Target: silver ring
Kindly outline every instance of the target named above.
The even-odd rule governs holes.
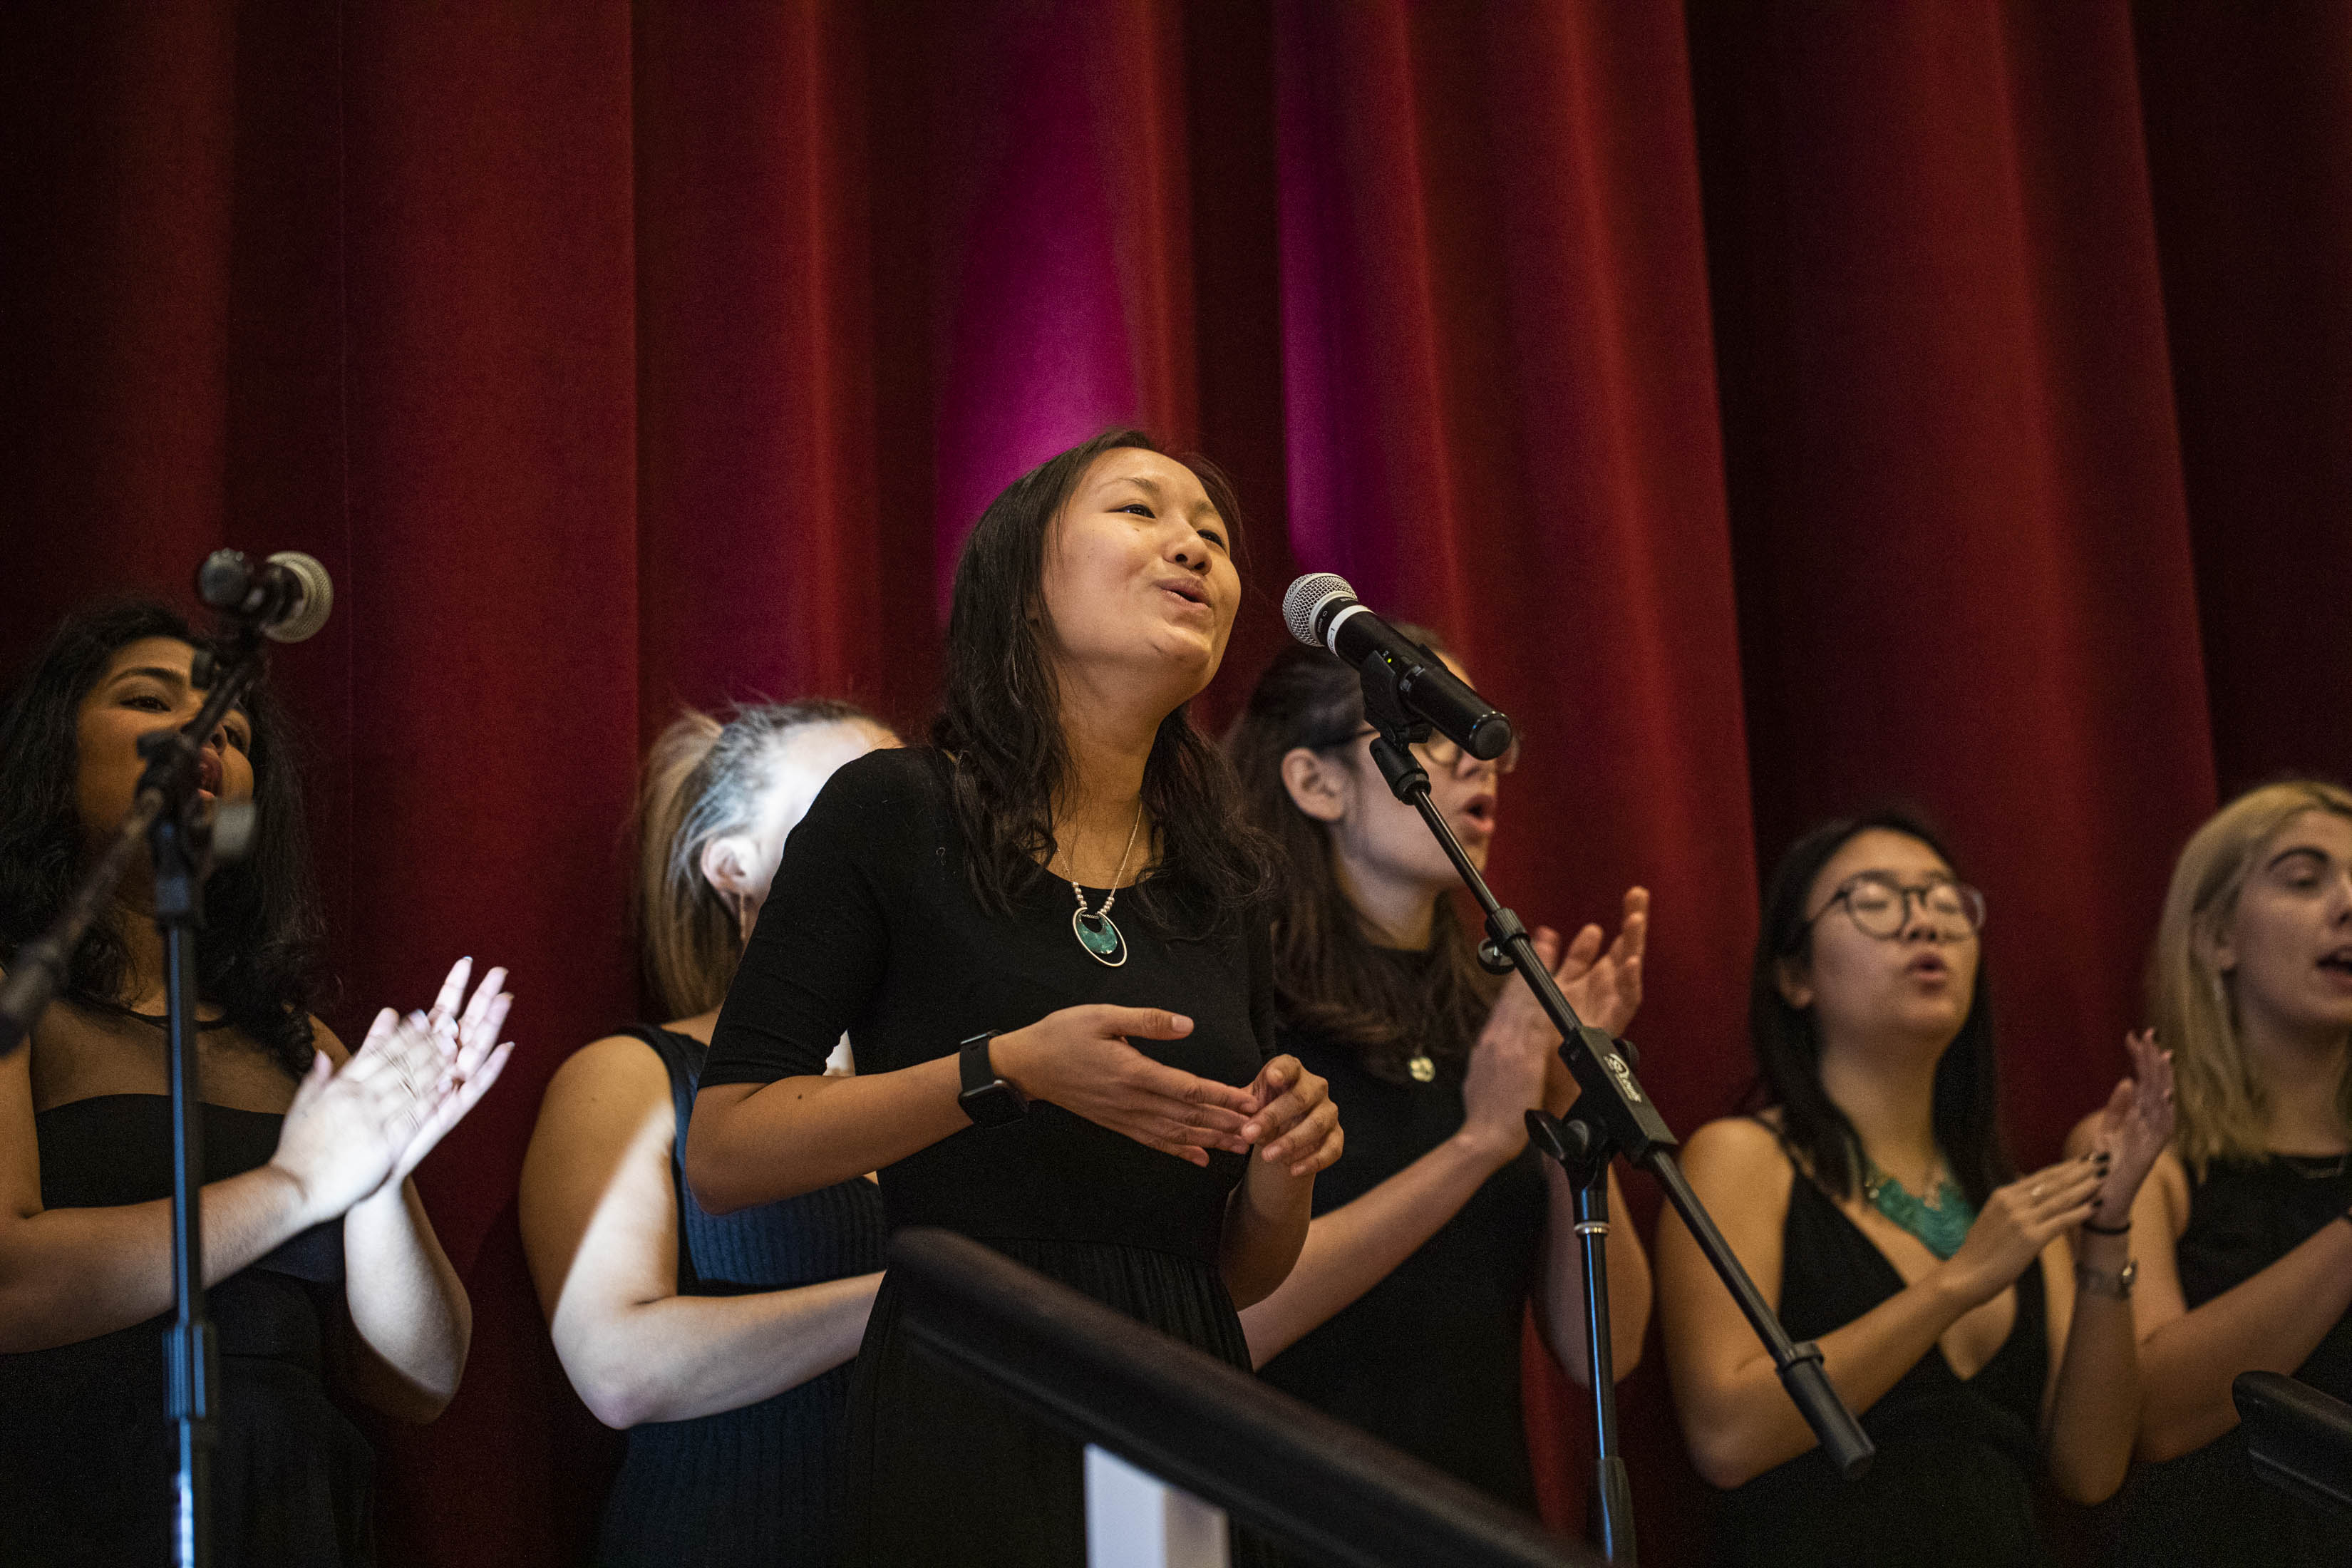
[[[1605,1237],[1611,1228],[1607,1222],[1600,1221],[1576,1222],[1573,1227],[1573,1233],[1580,1237],[1587,1236]]]

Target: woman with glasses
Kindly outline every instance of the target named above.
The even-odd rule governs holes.
[[[2017,1565],[2048,1561],[2033,1523],[2032,1475],[2040,1463],[2063,1495],[2086,1503],[2110,1496],[2125,1478],[2138,1405],[2127,1226],[2134,1197],[2171,1130],[2169,1064],[2144,1036],[2130,1042],[2137,1079],[2119,1083],[2074,1159],[2016,1178],[1998,1133],[1994,1039],[1980,950],[1985,900],[1958,878],[1930,829],[1892,811],[1823,825],[1792,846],[1771,878],[1751,979],[1750,1035],[1760,1069],[1754,1115],[1709,1123],[1688,1141],[1684,1162],[1692,1184],[1793,1338],[1819,1342],[1831,1380],[1877,1445],[1876,1460],[1859,1482],[1841,1480],[1822,1457],[1753,1333],[1678,1220],[1667,1215],[1659,1232],[1662,1321],[1678,1414],[1696,1468],[1723,1492],[1718,1521],[1722,1561],[1746,1564],[1853,1562]]]
[[[2121,1502],[2118,1561],[2138,1565],[2251,1562],[2287,1568],[2352,1562],[2352,1523],[2289,1495],[2253,1485],[2231,1386],[2239,1373],[2258,1370],[2291,1374],[2339,1399],[2352,1400],[2352,791],[2300,779],[2264,785],[2229,804],[2189,840],[2172,877],[2150,963],[2151,1018],[2179,1063],[2179,1131],[2141,1192],[2131,1218],[2146,1269],[2136,1300],[2145,1389],[2136,1473]]]
[[[1452,865],[1414,810],[1393,798],[1370,757],[1358,673],[1322,650],[1292,647],[1276,656],[1227,740],[1255,823],[1285,847],[1289,866],[1276,917],[1275,981],[1283,1046],[1328,1081],[1349,1121],[1349,1152],[1318,1184],[1314,1217],[1299,1261],[1278,1289],[1241,1314],[1252,1353],[1268,1381],[1530,1511],[1536,1504],[1520,1412],[1522,1323],[1530,1302],[1560,1364],[1580,1373],[1583,1318],[1571,1196],[1562,1174],[1528,1147],[1523,1115],[1532,1107],[1564,1111],[1577,1092],[1556,1052],[1559,1038],[1523,983],[1503,984],[1481,969],[1448,895],[1460,886]],[[1639,1005],[1647,894],[1628,892],[1620,936],[1605,955],[1599,927],[1587,927],[1564,952],[1551,931],[1535,939],[1581,1016],[1615,1033]],[[1414,748],[1431,777],[1433,800],[1475,861],[1484,864],[1495,827],[1499,781],[1517,757],[1482,763],[1435,737]],[[1648,1321],[1648,1262],[1629,1226],[1608,1239],[1613,1350],[1620,1375],[1634,1365]]]

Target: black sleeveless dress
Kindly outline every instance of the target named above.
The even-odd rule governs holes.
[[[2267,1568],[2340,1568],[2352,1563],[2352,1521],[2331,1515],[2259,1479],[2251,1468],[2242,1426],[2174,1460],[2136,1467],[2116,1505],[2116,1561],[2134,1565],[2259,1563]],[[2190,1219],[2175,1250],[2184,1298],[2191,1310],[2254,1276],[2352,1208],[2352,1168],[2335,1159],[2320,1163],[2279,1156],[2253,1164],[2211,1165],[2202,1182],[2192,1180]],[[2352,1400],[2352,1311],[2336,1323],[2294,1375],[2338,1399]]]
[[[851,1363],[758,1403],[694,1419],[633,1426],[602,1526],[596,1562],[608,1568],[827,1568],[836,1560],[846,1452],[846,1416]],[[682,1166],[688,1117],[706,1048],[693,1037],[653,1026],[625,1029],[655,1050],[668,1072],[677,1119],[671,1175],[679,1197],[678,1293],[687,1296],[726,1296],[799,1287],[878,1271],[882,1267],[882,1199],[874,1183],[860,1178],[723,1216],[709,1215],[688,1194]]]
[[[363,1437],[329,1398],[325,1379],[327,1328],[341,1312],[343,1264],[340,1220],[303,1233],[206,1292],[219,1352],[212,1488],[213,1561],[226,1568],[341,1568],[372,1563],[371,1452]],[[170,1314],[93,1339],[39,1352],[0,1356],[0,1563],[75,1568],[169,1562],[177,1432],[165,1415],[163,1334]],[[36,1115],[44,1208],[124,1206],[169,1196],[172,1185],[170,1100],[156,1095],[108,1095],[62,1104]],[[274,1153],[282,1116],[203,1105],[205,1181],[216,1182],[264,1164]]]
[[[1722,1563],[1813,1568],[1833,1563],[1986,1568],[2045,1564],[2052,1561],[2035,1529],[2032,1478],[2039,1461],[2038,1427],[2049,1362],[2043,1279],[2036,1264],[2016,1280],[2013,1329],[1991,1359],[1971,1378],[1959,1378],[1940,1349],[1932,1349],[1860,1418],[1878,1450],[1871,1469],[1858,1482],[1842,1480],[1818,1447],[1719,1495],[1717,1546]],[[1779,1315],[1793,1340],[1815,1340],[1854,1321],[1906,1288],[1895,1268],[1834,1201],[1799,1171],[1790,1187]]]
[[[1127,962],[1108,968],[1077,943],[1070,883],[1041,875],[1008,914],[986,912],[971,894],[947,799],[949,761],[934,749],[872,752],[836,771],[786,844],[774,884],[791,893],[765,906],[715,1031],[705,1086],[816,1075],[845,1027],[862,1072],[890,1072],[953,1054],[964,1037],[1026,1026],[1058,1009],[1090,1002],[1167,1008],[1191,1016],[1195,1027],[1181,1040],[1133,1042],[1150,1058],[1236,1086],[1252,1082],[1274,1044],[1269,947],[1263,926],[1216,939],[1177,940],[1152,930],[1129,889],[1116,903]],[[965,1128],[879,1173],[889,1228],[934,1225],[979,1239],[1019,1262],[1193,1346],[1247,1369],[1249,1352],[1217,1263],[1226,1200],[1244,1175],[1244,1156],[1213,1152],[1205,1169],[1158,1152],[1047,1103],[1009,1126]],[[1087,1562],[1080,1447],[1019,1407],[940,1365],[911,1343],[886,1275],[852,1380],[849,1563],[884,1568],[1073,1568]],[[1235,1562],[1257,1561],[1258,1547],[1237,1536]]]

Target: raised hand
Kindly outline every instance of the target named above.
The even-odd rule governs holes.
[[[1284,1168],[1292,1178],[1310,1175],[1328,1167],[1339,1158],[1344,1144],[1336,1107],[1328,1099],[1327,1080],[1307,1069],[1296,1056],[1285,1055],[1267,1061],[1250,1090],[1259,1107],[1239,1131],[1242,1139],[1257,1146],[1261,1162]]]
[[[1581,929],[1554,973],[1556,981],[1581,1020],[1612,1036],[1622,1035],[1631,1023],[1643,1000],[1643,963],[1645,951],[1650,895],[1638,885],[1623,894],[1619,933],[1605,952],[1601,952],[1602,931],[1596,923]]]
[[[2093,1152],[2106,1158],[2107,1167],[2091,1219],[2092,1224],[2113,1228],[2129,1223],[2133,1203],[2142,1182],[2171,1136],[2174,1123],[2171,1054],[2158,1047],[2152,1029],[2126,1036],[2126,1044],[2133,1061],[2133,1075],[2118,1083],[2103,1111],[2093,1142]]]
[[[499,1036],[514,998],[502,988],[508,973],[501,966],[489,969],[467,1000],[466,988],[471,971],[471,958],[461,958],[449,973],[425,1025],[436,1048],[436,1076],[427,1112],[403,1151],[386,1184],[394,1186],[405,1180],[448,1131],[463,1119],[495,1082],[514,1050],[513,1042],[499,1043]]]
[[[1045,1100],[1137,1142],[1201,1166],[1208,1163],[1208,1149],[1244,1153],[1250,1145],[1240,1130],[1262,1107],[1254,1091],[1199,1077],[1151,1060],[1129,1044],[1129,1038],[1176,1039],[1191,1034],[1192,1019],[1160,1009],[1095,1004],[1057,1010],[1027,1027],[999,1035],[990,1047],[994,1069],[1033,1099]]]
[[[1972,1303],[1989,1300],[2021,1275],[2052,1239],[2076,1226],[2090,1215],[2107,1165],[2093,1155],[2057,1163],[1992,1191],[1958,1251],[1941,1266]]]

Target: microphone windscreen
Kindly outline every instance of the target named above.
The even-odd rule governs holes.
[[[294,616],[264,630],[267,637],[280,643],[294,643],[308,639],[323,627],[331,613],[333,598],[331,581],[324,566],[313,557],[299,552],[279,552],[268,557],[268,563],[284,568],[299,584],[303,600]]]
[[[1299,642],[1314,647],[1324,646],[1317,624],[1320,612],[1336,599],[1355,602],[1356,596],[1347,580],[1332,573],[1317,573],[1298,576],[1286,593],[1283,613],[1287,628]]]

